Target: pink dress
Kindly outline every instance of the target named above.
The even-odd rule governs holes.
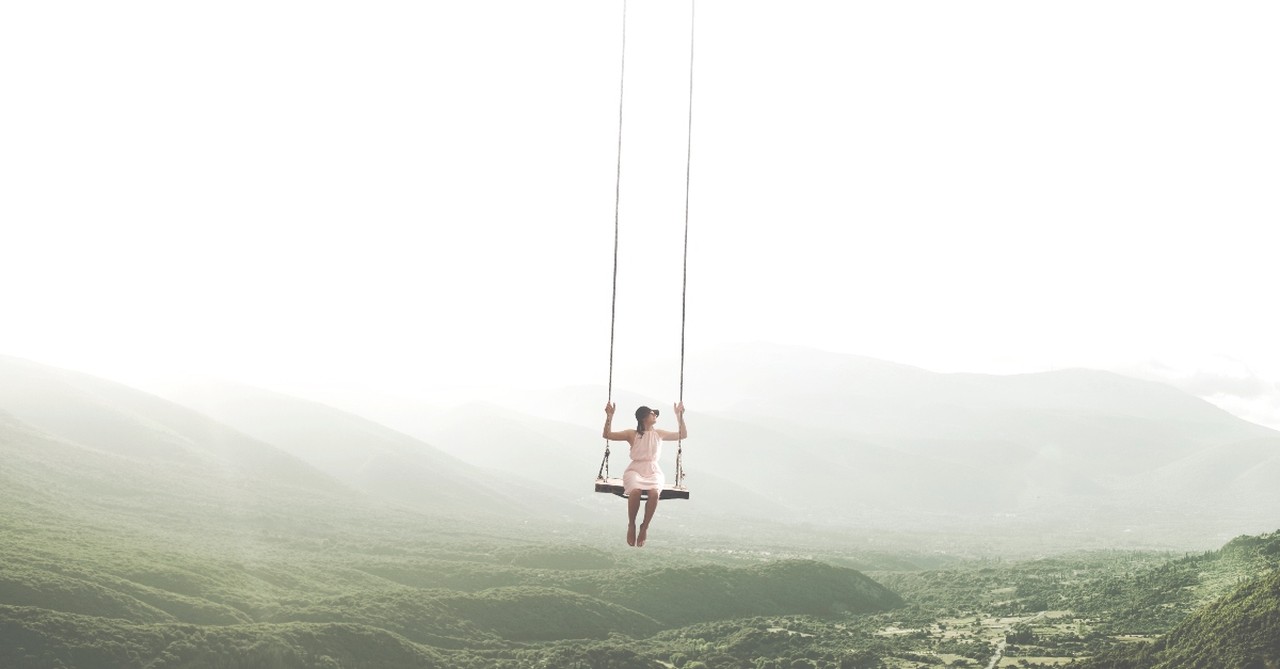
[[[643,490],[662,489],[665,484],[665,477],[658,463],[661,453],[661,438],[656,429],[650,429],[638,437],[630,448],[631,462],[623,474],[623,489],[628,493],[638,489]]]

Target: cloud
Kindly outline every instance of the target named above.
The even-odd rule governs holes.
[[[1246,420],[1280,430],[1280,386],[1257,375],[1248,365],[1237,359],[1226,356],[1208,356],[1191,359],[1153,358],[1115,370],[1126,375],[1165,383],[1210,402],[1231,413]]]
[[[1189,377],[1179,380],[1176,386],[1198,396],[1205,397],[1217,395],[1227,395],[1247,399],[1261,398],[1278,393],[1276,385],[1268,382],[1254,375],[1240,376],[1203,372],[1198,371]]]
[[[1260,377],[1246,364],[1236,359],[1225,356],[1211,356],[1195,359],[1176,360],[1166,359],[1151,359],[1117,370],[1131,376],[1163,382],[1200,397],[1229,396],[1245,399],[1255,399],[1280,395],[1280,388],[1274,383]]]

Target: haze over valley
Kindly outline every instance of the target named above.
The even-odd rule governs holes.
[[[172,385],[161,396],[70,370],[0,357],[0,432],[4,549],[0,580],[0,630],[6,666],[162,667],[247,666],[521,666],[548,661],[575,666],[636,666],[713,661],[725,666],[806,657],[817,666],[912,666],[933,656],[945,662],[1106,657],[1125,634],[1161,634],[1190,619],[1198,607],[1228,593],[1244,574],[1272,568],[1280,541],[1268,533],[1280,439],[1273,430],[1244,421],[1170,386],[1087,369],[1011,376],[935,373],[882,361],[791,347],[758,346],[710,362],[723,406],[687,412],[691,500],[662,502],[650,542],[639,551],[622,543],[623,500],[590,492],[601,450],[599,388],[578,387],[444,408],[387,404],[376,420],[313,401],[226,382]],[[956,615],[978,616],[972,630],[881,642],[888,630],[934,621],[945,628]],[[790,631],[814,642],[787,646],[724,644],[730,636],[755,628]],[[1158,618],[1128,608],[1133,597],[1171,597]],[[1082,599],[1090,584],[1110,583],[1123,600]],[[1152,658],[1188,653],[1171,637]],[[1019,583],[1011,598],[991,597],[1004,583]],[[621,389],[615,398],[626,406],[641,396]],[[1173,578],[1195,596],[1166,590]],[[714,643],[688,646],[690,634]]]
[[[903,365],[795,347],[758,345],[739,347],[699,360],[699,391],[718,402],[712,409],[690,408],[693,436],[685,444],[685,460],[701,517],[750,522],[806,523],[829,529],[991,535],[1043,548],[1115,547],[1206,548],[1266,526],[1280,494],[1270,483],[1280,471],[1280,432],[1247,422],[1168,385],[1083,369],[1020,375],[939,374]],[[442,485],[469,478],[524,499],[535,493],[546,510],[603,511],[588,487],[604,450],[597,423],[603,421],[604,387],[572,387],[441,407],[391,403],[367,410],[376,421],[398,431],[401,442],[416,440],[418,452],[453,457]],[[332,409],[231,384],[172,385],[162,394],[287,451],[366,490],[387,492],[387,482],[352,479],[384,456],[363,445],[375,427]],[[666,404],[657,396],[621,390],[614,397],[621,407]],[[343,433],[332,421],[365,425],[358,434]],[[625,453],[615,448],[611,472],[625,467]],[[674,470],[674,445],[669,446],[664,468]]]

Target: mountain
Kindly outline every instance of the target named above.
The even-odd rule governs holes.
[[[72,535],[86,543],[95,532],[125,533],[132,541],[149,538],[171,546],[241,545],[243,541],[285,534],[304,537],[323,536],[329,527],[342,526],[347,540],[379,543],[409,527],[426,532],[469,526],[474,519],[504,522],[511,515],[503,499],[487,510],[481,502],[492,498],[488,489],[457,488],[458,505],[426,515],[391,506],[342,483],[295,456],[197,412],[140,391],[82,374],[8,358],[0,360],[0,528],[55,545]],[[24,556],[9,556],[21,564]]]
[[[126,386],[68,370],[58,369],[12,358],[0,357],[0,409],[10,418],[10,429],[23,429],[57,441],[147,466],[167,466],[175,470],[210,476],[225,476],[341,495],[343,487],[329,477],[279,449],[252,438],[199,413]]]
[[[457,514],[521,515],[523,506],[490,475],[411,438],[365,420],[315,404],[259,391],[221,394],[226,403],[203,406],[237,418],[235,427],[197,410],[107,380],[11,358],[0,358],[0,411],[33,434],[101,454],[108,454],[141,467],[169,467],[197,478],[232,476],[276,486],[293,486],[342,497],[360,497],[359,493],[376,493],[377,498],[436,513]]]
[[[1245,421],[1170,386],[1087,369],[1006,376],[943,374],[871,359],[789,347],[744,345],[693,357],[687,385],[702,394],[688,398],[690,438],[684,441],[684,460],[693,499],[663,506],[668,529],[717,529],[720,535],[762,530],[770,523],[834,531],[946,533],[982,542],[1013,539],[1070,547],[1136,546],[1200,548],[1269,526],[1268,509],[1280,505],[1280,433]],[[308,481],[419,509],[611,522],[623,513],[618,499],[590,491],[604,449],[599,433],[605,391],[587,386],[506,395],[450,408],[367,404],[363,418],[324,405],[244,388],[189,389],[175,399],[202,408],[200,413],[114,384],[7,360],[0,386],[0,409],[49,435],[126,457],[148,456],[157,461],[218,463],[218,468]],[[668,401],[621,388],[613,394],[624,417],[634,405],[666,406]],[[616,476],[626,465],[625,445],[615,444],[609,470]],[[675,444],[666,444],[662,467],[673,477]]]
[[[578,517],[585,512],[580,506],[558,500],[553,491],[539,476],[511,470],[500,471],[481,458],[470,464],[428,443],[347,412],[315,402],[229,382],[203,380],[197,383],[172,384],[157,392],[175,402],[191,408],[295,456],[350,487],[382,500],[433,513],[473,513],[477,511],[521,517],[533,514]],[[548,500],[535,509],[525,502],[534,498]]]
[[[599,426],[589,427],[527,414],[490,402],[476,401],[447,410],[411,415],[405,422],[407,429],[458,457],[486,469],[503,472],[507,475],[532,478],[552,488],[549,499],[591,505],[605,513],[622,514],[620,500],[613,496],[594,493],[593,486],[605,451]],[[750,507],[752,517],[778,521],[793,520],[797,513],[782,500],[718,474],[698,449],[696,441],[689,441],[685,460],[689,486],[697,488],[700,501],[705,491],[707,504],[700,504],[697,513],[683,513],[681,501],[664,506],[663,516],[673,513],[678,521],[697,522],[695,516],[709,513],[714,516],[742,517],[741,509]],[[613,443],[609,471],[613,477],[620,476],[628,463],[626,443]],[[669,442],[664,445],[662,464],[670,482],[674,478],[676,445]]]
[[[1114,545],[1208,547],[1241,533],[1261,531],[1273,521],[1266,510],[1280,505],[1280,488],[1270,483],[1280,471],[1280,432],[1245,421],[1171,386],[1095,370],[1073,369],[1021,375],[942,374],[872,359],[785,346],[742,345],[691,356],[686,382],[690,437],[684,444],[693,508],[740,519],[766,518],[847,528],[923,531],[1042,539],[1068,546]],[[392,408],[374,417],[473,463],[533,472],[561,486],[583,485],[565,472],[592,472],[599,466],[604,388],[579,387],[515,394],[451,409],[415,412]],[[638,404],[665,407],[670,401],[634,390],[664,385],[644,372],[621,379],[631,389],[613,393],[623,416]],[[612,470],[625,468],[625,455],[615,446]],[[662,466],[671,475],[674,460],[669,447]]]
[[[700,541],[677,542],[675,511],[644,552],[622,545],[621,533],[603,538],[595,524],[564,523],[561,516],[486,514],[477,480],[459,476],[453,491],[477,508],[457,509],[444,500],[423,511],[367,494],[321,470],[360,465],[355,453],[391,458],[400,466],[469,473],[479,471],[406,436],[316,404],[245,391],[246,407],[224,409],[255,436],[170,401],[89,376],[4,358],[0,368],[0,665],[38,669],[64,667],[411,667],[564,666],[556,657],[581,656],[580,666],[656,667],[658,654],[637,641],[664,630],[680,637],[679,626],[735,619],[744,616],[837,616],[885,611],[902,605],[901,598],[854,570],[809,560],[772,560],[744,550],[730,528]],[[610,497],[601,507],[620,515],[619,501]],[[313,447],[315,467],[298,456]],[[588,537],[589,546],[565,537]],[[549,508],[537,499],[528,508]]]

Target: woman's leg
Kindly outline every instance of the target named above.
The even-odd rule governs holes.
[[[660,489],[649,490],[649,497],[646,504],[644,516],[637,535],[635,545],[639,547],[644,546],[647,536],[647,530],[656,510],[657,505],[660,498]],[[632,517],[634,523],[634,514]]]
[[[641,491],[638,489],[628,492],[628,519],[627,542],[629,546],[635,546],[637,541],[636,536],[637,530],[636,525],[636,521],[641,499]]]

